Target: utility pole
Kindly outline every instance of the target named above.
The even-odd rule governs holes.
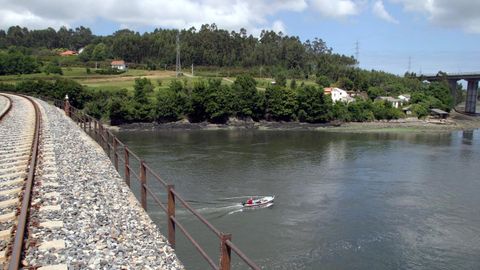
[[[359,65],[359,53],[360,55],[359,41],[357,40],[355,44],[355,56],[356,62],[357,60],[356,67],[360,66]]]
[[[177,34],[176,39],[176,77],[178,78],[181,73],[181,69],[180,54],[180,30]]]

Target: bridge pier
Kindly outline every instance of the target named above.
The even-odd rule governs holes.
[[[457,84],[458,80],[454,79],[449,79],[448,82],[450,89],[451,95],[453,99],[453,102],[454,106],[457,105],[457,99],[456,101],[457,91]]]
[[[476,107],[478,92],[478,84],[479,80],[478,79],[474,80],[468,80],[467,94],[466,99],[465,108],[465,112],[475,114],[476,112]]]

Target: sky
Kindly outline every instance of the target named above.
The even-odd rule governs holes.
[[[280,31],[286,35],[299,36],[302,41],[317,37],[323,39],[336,53],[357,56],[357,43],[360,68],[380,70],[402,75],[407,71],[425,74],[438,72],[440,70],[447,72],[480,72],[480,0],[137,0],[133,1],[117,0],[63,0],[59,1],[49,0],[0,0],[0,29],[6,30],[13,25],[25,26],[30,29],[59,28],[63,26],[74,28],[82,25],[90,28],[96,35],[107,35],[126,27],[140,32],[151,31],[156,28],[197,28],[206,23],[216,23],[219,28],[238,31],[241,27],[247,29],[248,33],[258,36],[262,29]]]

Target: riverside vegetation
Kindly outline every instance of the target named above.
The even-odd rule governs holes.
[[[359,122],[383,119],[396,119],[404,117],[402,110],[393,108],[389,102],[358,98],[355,102],[347,103],[339,102],[333,103],[330,97],[324,94],[323,89],[317,86],[307,85],[292,88],[277,84],[268,87],[265,91],[256,89],[256,80],[248,75],[240,75],[231,86],[222,84],[220,79],[205,79],[196,81],[190,84],[174,79],[167,89],[156,89],[152,81],[146,78],[136,78],[133,94],[125,89],[116,91],[93,91],[72,80],[59,78],[55,80],[29,80],[21,81],[16,84],[1,84],[0,88],[5,91],[16,92],[62,99],[68,95],[73,106],[81,108],[94,117],[110,120],[113,125],[136,122],[170,122],[186,119],[192,122],[208,121],[214,123],[225,123],[230,116],[245,119],[276,121],[296,121],[312,123],[323,123],[336,120]],[[419,116],[425,116],[428,112],[427,108],[434,107],[448,109],[451,103],[448,87],[442,83],[423,84],[419,91],[413,93],[411,101],[414,112]]]
[[[319,38],[302,43],[299,38],[263,30],[259,38],[248,35],[243,28],[240,32],[221,30],[214,25],[202,25],[199,31],[193,28],[180,31],[181,41],[182,63],[189,65],[193,63],[199,66],[196,80],[169,80],[169,85],[139,77],[134,79],[133,92],[121,87],[107,90],[87,87],[67,78],[62,78],[65,68],[82,66],[86,68],[86,76],[90,76],[90,68],[98,65],[108,67],[107,59],[125,59],[131,68],[155,70],[173,65],[175,61],[175,38],[178,31],[174,30],[157,29],[150,33],[141,34],[128,30],[120,30],[109,36],[94,36],[88,28],[31,30],[17,26],[10,27],[7,32],[0,30],[0,75],[8,75],[0,86],[1,90],[53,97],[61,100],[67,93],[73,104],[95,117],[110,120],[113,125],[136,122],[170,122],[186,119],[192,122],[224,123],[230,118],[276,121],[296,121],[312,123],[323,123],[333,121],[349,121],[358,122],[385,119],[397,119],[405,116],[401,110],[394,108],[387,102],[374,100],[377,96],[411,93],[411,111],[418,117],[425,117],[431,108],[438,108],[448,111],[454,106],[446,81],[428,84],[407,73],[402,77],[380,71],[368,71],[355,67],[357,61],[352,57],[336,54]],[[323,87],[334,86],[357,92],[358,98],[352,103],[332,102],[329,96],[324,94]],[[79,56],[59,57],[58,53],[62,48],[75,49],[85,47]],[[27,79],[21,75],[12,79],[11,74],[31,74],[43,72],[46,76]],[[116,78],[107,68],[95,75]],[[217,77],[236,77],[231,85],[225,83]]]

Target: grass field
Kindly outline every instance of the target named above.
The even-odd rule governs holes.
[[[27,79],[38,79],[51,80],[57,78],[66,78],[75,80],[81,84],[92,89],[105,90],[113,91],[124,88],[130,91],[133,91],[134,82],[136,78],[144,77],[150,79],[154,85],[156,89],[165,89],[170,85],[171,81],[176,79],[174,71],[155,71],[130,69],[125,73],[117,75],[101,75],[94,72],[93,68],[88,75],[86,68],[80,67],[71,67],[67,68],[62,68],[63,74],[62,76],[54,74],[47,75],[43,73],[16,75],[12,75],[0,76],[0,82],[9,83],[14,83],[20,80]],[[272,78],[256,78],[257,82],[257,88],[260,90],[264,90],[273,80]],[[190,84],[197,80],[204,78],[210,78],[212,77],[192,76],[185,75],[177,79],[185,83]],[[227,78],[223,78],[222,83],[227,84],[232,84],[236,77],[229,77]],[[297,80],[297,87],[303,82],[308,85],[315,85],[315,82],[307,80]],[[286,85],[290,85],[290,80],[288,80]]]

